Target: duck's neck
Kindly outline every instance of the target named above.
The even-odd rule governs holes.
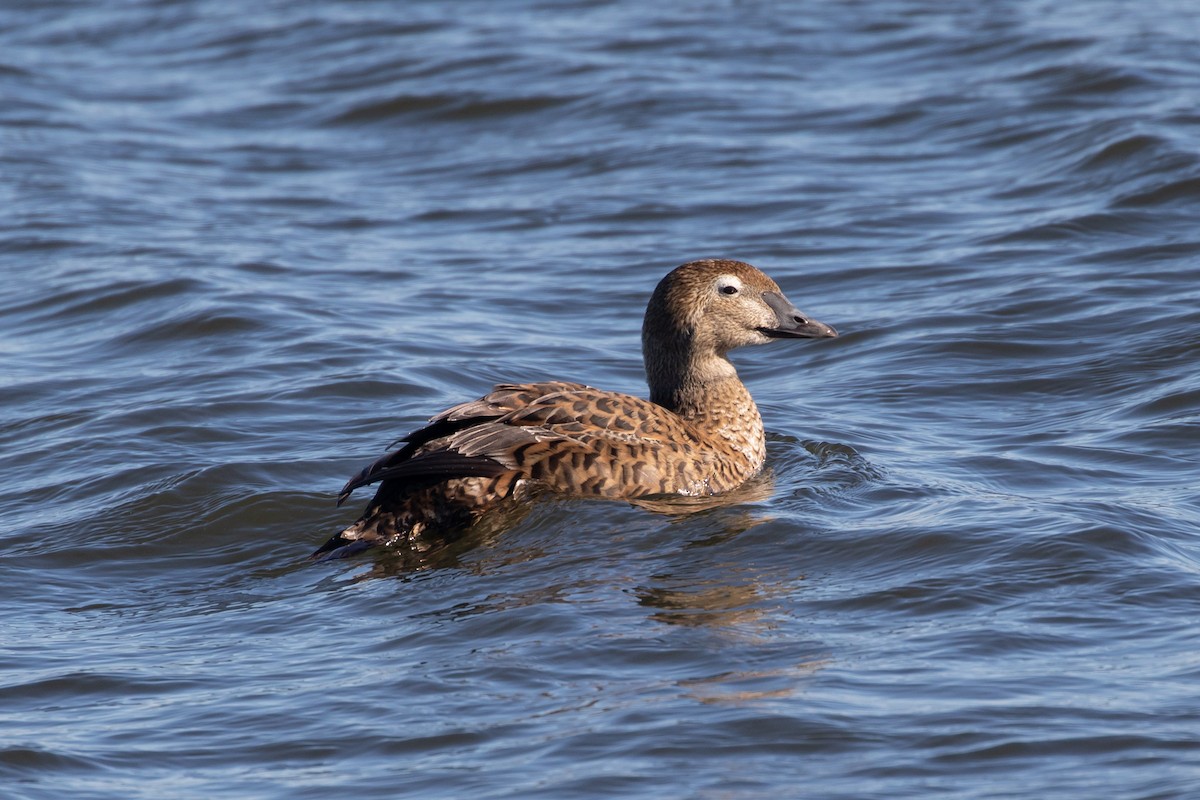
[[[674,412],[691,424],[701,436],[740,455],[749,471],[757,471],[765,459],[765,439],[761,416],[749,392],[740,380],[733,365],[726,357],[711,352],[705,355],[687,351],[682,357],[647,350],[645,357],[651,401]]]

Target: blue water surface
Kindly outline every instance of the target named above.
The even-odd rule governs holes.
[[[1183,0],[956,3],[898,0],[834,3],[352,2],[131,0],[10,4],[0,11],[0,516],[0,794],[14,798],[897,798],[1182,798],[1200,793],[1200,233],[1200,11]],[[644,394],[638,327],[656,281],[677,263],[710,255],[746,259],[769,272],[800,307],[844,333],[837,341],[777,343],[734,355],[769,428],[768,471],[750,493],[694,515],[662,515],[616,503],[546,501],[507,530],[482,532],[424,561],[383,553],[313,565],[306,555],[359,512],[366,496],[333,507],[343,480],[433,413],[501,382],[556,377]]]

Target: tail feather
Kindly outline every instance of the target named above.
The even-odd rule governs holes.
[[[340,533],[332,537],[328,541],[309,556],[310,561],[321,562],[351,557],[372,548],[376,542],[363,539],[345,539]]]
[[[385,542],[384,532],[380,530],[381,517],[368,513],[354,523],[334,535],[308,557],[317,562],[350,557]]]

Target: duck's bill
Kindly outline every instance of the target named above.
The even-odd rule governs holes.
[[[776,325],[769,327],[759,328],[760,332],[772,338],[834,338],[838,336],[837,331],[832,327],[809,317],[797,309],[781,294],[769,291],[763,293],[763,299],[776,315]]]

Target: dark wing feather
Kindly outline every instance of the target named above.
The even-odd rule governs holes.
[[[453,406],[432,417],[427,425],[393,442],[392,446],[404,441],[413,449],[407,450],[409,454],[426,442],[449,435],[465,428],[488,421],[498,419],[522,408],[550,394],[565,391],[581,390],[591,388],[582,384],[560,381],[549,381],[527,384],[498,384],[485,396]]]
[[[549,395],[565,391],[583,390],[589,388],[582,384],[559,381],[549,381],[525,384],[501,384],[494,386],[492,392],[477,400],[462,403],[445,410],[430,420],[431,426],[445,422],[462,422],[466,421],[470,424],[487,419],[496,419],[521,409]]]
[[[529,384],[500,384],[484,397],[456,405],[431,418],[428,424],[400,439],[406,445],[374,461],[350,479],[339,492],[337,506],[341,505],[355,489],[386,479],[430,477],[494,477],[509,468],[479,452],[479,436],[466,436],[465,441],[469,455],[464,455],[453,443],[456,434],[501,418],[551,393],[589,388],[581,384],[559,381],[549,381]],[[449,449],[416,455],[420,448],[432,441],[450,437]]]
[[[337,505],[341,505],[356,488],[385,480],[410,480],[426,478],[496,477],[512,468],[485,456],[464,454],[451,449],[432,451],[408,458],[399,458],[401,450],[383,457],[365,468],[345,485],[338,496]]]

